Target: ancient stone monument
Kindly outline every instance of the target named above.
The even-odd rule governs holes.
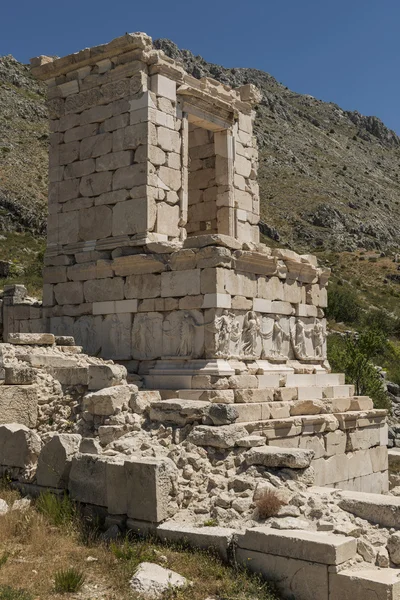
[[[24,285],[5,286],[0,298],[0,321],[3,341],[0,345],[0,471],[25,493],[65,492],[109,526],[218,551],[220,555],[277,580],[284,596],[307,600],[376,599],[400,598],[400,546],[400,499],[388,494],[390,465],[392,494],[400,495],[399,454],[393,451],[388,465],[386,411],[374,409],[371,398],[356,396],[342,374],[332,374],[326,359],[326,286],[330,272],[319,268],[314,257],[260,245],[256,145],[252,133],[253,107],[260,97],[250,84],[234,90],[209,79],[196,80],[154,47],[146,34],[132,34],[61,59],[33,58],[33,73],[48,83],[51,136],[48,244],[45,258],[43,303],[28,297]],[[267,493],[281,498],[282,507],[274,515],[262,513],[259,502]]]
[[[324,312],[328,272],[318,268],[314,257],[283,250],[272,250],[259,242],[259,196],[257,180],[257,150],[253,130],[253,106],[261,98],[252,84],[233,90],[211,79],[195,80],[177,63],[152,47],[151,39],[144,34],[125,35],[108,44],[54,60],[44,57],[33,60],[33,73],[48,84],[50,123],[50,170],[48,237],[44,274],[44,317],[51,333],[73,335],[88,353],[127,362],[128,368],[146,376],[146,385],[157,388],[214,388],[237,372],[239,361],[241,376],[258,375],[257,388],[275,386],[276,374],[327,371]]]

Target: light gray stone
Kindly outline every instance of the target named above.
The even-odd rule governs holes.
[[[199,425],[193,428],[187,439],[193,444],[201,446],[210,446],[218,448],[231,448],[235,446],[236,442],[247,435],[247,430],[242,425],[234,425],[212,426]]]
[[[258,448],[254,448],[248,451],[244,456],[247,465],[260,465],[271,468],[280,468],[303,469],[310,466],[314,453],[312,450],[306,450],[294,448],[285,448],[269,446]]]
[[[69,479],[68,488],[71,498],[79,502],[106,507],[107,503],[106,473],[107,463],[107,458],[90,454],[78,454],[72,458],[72,462]]]
[[[358,517],[380,525],[384,527],[398,527],[400,520],[400,498],[396,497],[378,494],[370,493],[346,491],[341,491],[338,504],[342,509]]]
[[[18,423],[30,427],[36,427],[38,415],[38,395],[37,386],[35,385],[3,385],[0,389],[0,423]]]
[[[197,421],[201,421],[206,414],[209,407],[209,403],[197,401],[180,399],[167,399],[169,400],[151,402],[150,406],[149,415],[151,420],[166,423],[171,423],[182,426]]]
[[[81,440],[81,436],[77,434],[71,434],[61,433],[53,436],[50,441],[44,445],[39,456],[36,478],[38,485],[46,487],[63,488],[67,487],[72,458],[78,451]]]
[[[19,345],[54,345],[55,339],[53,334],[45,333],[8,333],[8,343]]]
[[[115,386],[126,383],[127,370],[123,365],[113,364],[100,364],[96,365],[89,365],[88,373],[89,377],[89,381],[88,390],[100,390],[106,388]]]
[[[130,586],[134,593],[149,600],[162,598],[166,592],[184,588],[189,584],[188,580],[177,573],[154,563],[142,562],[138,567],[134,575],[130,581]]]
[[[23,425],[14,423],[0,425],[0,465],[4,466],[25,468],[36,464],[41,449],[42,443],[40,437],[34,431]]]
[[[133,519],[158,523],[171,516],[168,505],[170,491],[171,491],[173,479],[177,477],[177,470],[173,462],[169,458],[161,459],[143,457],[135,460],[133,459],[124,463],[127,483],[127,492],[128,504],[127,511],[128,517]]]
[[[132,394],[135,394],[137,390],[137,386],[133,385],[118,385],[106,388],[86,394],[83,399],[83,410],[84,410],[94,415],[105,416],[113,415],[117,409],[121,409],[124,404],[128,407]]]

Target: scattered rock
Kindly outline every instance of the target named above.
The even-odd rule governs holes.
[[[183,588],[189,585],[189,582],[186,578],[171,570],[160,566],[154,563],[142,562],[138,567],[134,575],[130,581],[130,588],[137,594],[139,594],[148,599],[156,599],[161,598],[163,594],[169,590]]]

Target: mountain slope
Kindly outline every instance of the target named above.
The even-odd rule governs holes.
[[[45,86],[31,77],[28,67],[21,64],[10,56],[0,57],[0,230],[28,230],[43,234],[45,229],[45,223],[47,188],[47,115],[44,102]]]

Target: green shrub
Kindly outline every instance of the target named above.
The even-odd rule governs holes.
[[[18,589],[10,586],[0,586],[0,600],[33,600],[33,595],[27,591],[22,589]]]
[[[36,503],[36,509],[41,513],[48,518],[51,523],[56,526],[70,526],[75,524],[78,516],[76,507],[75,506],[66,494],[61,498],[49,492],[46,492],[40,495]]]
[[[74,568],[69,568],[64,570],[60,570],[55,573],[55,591],[58,593],[71,593],[78,592],[84,584],[85,578],[83,572],[78,570]]]
[[[334,371],[345,372],[347,383],[355,385],[355,395],[367,396],[371,397],[376,408],[390,409],[390,400],[384,389],[382,378],[372,360],[381,361],[388,349],[388,343],[385,337],[381,332],[371,329],[360,333],[346,336],[332,335],[328,337],[328,358]]]
[[[328,288],[328,306],[326,310],[326,315],[328,319],[333,319],[337,322],[343,322],[349,324],[354,324],[359,320],[361,313],[361,307],[355,291],[346,285],[330,284]]]

